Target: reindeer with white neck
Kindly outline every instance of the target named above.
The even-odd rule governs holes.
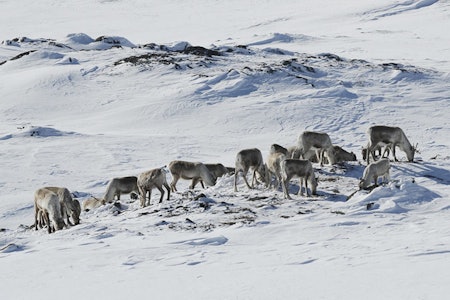
[[[395,161],[398,161],[395,150],[397,146],[405,153],[409,162],[413,162],[416,149],[416,147],[412,146],[401,128],[397,127],[381,126],[373,126],[368,129],[369,138],[369,142],[367,148],[367,153],[366,158],[367,164],[369,164],[370,156],[371,154],[374,160],[375,160],[374,152],[378,147],[383,146],[388,146],[392,151]]]

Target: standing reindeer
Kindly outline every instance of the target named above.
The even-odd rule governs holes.
[[[312,164],[309,160],[287,159],[281,162],[281,169],[282,183],[284,195],[286,199],[291,199],[288,188],[289,181],[295,176],[300,178],[300,184],[299,191],[300,195],[303,195],[302,187],[304,181],[307,196],[311,196],[308,193],[308,182],[310,183],[311,189],[311,194],[316,195],[317,183],[317,179],[315,178],[314,171]]]
[[[205,183],[209,186],[214,186],[216,183],[216,179],[204,163],[198,162],[192,162],[176,160],[169,163],[168,167],[172,175],[173,179],[170,185],[172,192],[177,192],[176,185],[180,178],[190,180],[191,178],[192,182],[189,188],[193,189],[197,183],[201,181]]]
[[[310,149],[316,149],[316,155],[321,166],[323,166],[323,159],[324,155],[326,155],[331,166],[336,163],[334,149],[330,138],[328,134],[324,133],[317,132],[305,131],[299,136],[298,145],[299,149],[301,149],[301,153],[303,154],[307,153]]]
[[[161,194],[159,203],[161,203],[163,199],[164,195],[164,191],[163,186],[165,187],[168,193],[167,200],[169,200],[170,196],[170,188],[167,182],[164,167],[162,168],[153,169],[149,171],[141,173],[138,177],[137,184],[139,191],[141,207],[146,207],[147,203],[150,204],[151,198],[151,193],[153,188],[157,188]],[[148,201],[145,200],[148,193]]]
[[[121,194],[133,193],[139,194],[137,186],[137,176],[128,176],[126,177],[113,178],[109,183],[106,190],[104,197],[105,201],[109,203],[113,203],[115,196],[119,201]]]
[[[57,194],[50,190],[45,188],[41,188],[36,190],[34,196],[35,223],[34,226],[37,231],[40,226],[47,225],[48,233],[63,229],[66,225],[63,218],[61,211],[60,199]]]
[[[64,219],[67,225],[73,226],[79,224],[80,220],[81,209],[80,204],[78,200],[72,198],[72,196],[70,192],[67,188],[63,187],[43,187],[46,189],[51,191],[57,195],[59,199],[61,207],[61,212]],[[70,216],[74,223],[70,223]]]
[[[369,164],[370,156],[371,154],[374,160],[375,160],[374,150],[379,146],[384,145],[389,145],[392,151],[395,161],[398,161],[396,157],[396,146],[406,153],[407,158],[409,162],[413,161],[416,150],[416,147],[412,146],[401,128],[397,127],[381,126],[373,126],[368,129],[369,138],[369,142],[367,148],[367,153],[366,158],[367,164]]]
[[[256,174],[258,173],[259,177],[263,180],[267,188],[269,181],[269,174],[266,166],[263,161],[262,155],[260,150],[256,148],[246,149],[242,150],[237,154],[235,164],[234,185],[234,189],[237,193],[237,181],[238,173],[242,170],[244,180],[248,188],[250,189],[254,188],[254,183],[256,180]],[[247,180],[246,175],[251,168],[253,170],[253,174],[252,185],[250,186]]]
[[[230,170],[226,168],[223,164],[219,163],[215,164],[204,164],[216,180],[221,177],[225,175],[230,173]],[[200,179],[199,181],[203,189],[205,186],[203,182],[204,181]],[[193,189],[195,186],[194,184]],[[197,182],[194,183],[197,184]]]
[[[278,189],[279,186],[282,182],[281,169],[281,165],[282,161],[286,159],[286,155],[280,152],[272,152],[274,153],[270,153],[267,159],[267,165],[269,172],[273,174],[275,176],[275,180],[273,185],[274,189]]]

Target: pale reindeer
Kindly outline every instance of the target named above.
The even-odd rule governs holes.
[[[58,195],[50,190],[45,188],[41,188],[36,190],[34,196],[35,222],[34,226],[37,231],[39,226],[43,227],[43,222],[48,228],[48,234],[54,231],[63,229],[66,225],[62,216],[60,203]]]
[[[302,187],[305,186],[305,190],[308,196],[312,195],[316,195],[317,184],[317,180],[315,177],[314,170],[312,164],[309,160],[299,159],[286,159],[281,162],[281,167],[282,185],[285,198],[291,199],[288,188],[289,181],[295,176],[300,178],[300,184],[298,194],[303,195]],[[308,182],[310,185],[311,192],[308,194]]]
[[[53,192],[58,195],[61,208],[61,212],[65,221],[67,225],[73,226],[79,224],[80,220],[81,209],[80,204],[78,200],[74,200],[70,192],[67,188],[63,187],[43,187]],[[70,222],[71,217],[74,223]]]
[[[235,166],[234,183],[234,189],[237,193],[237,180],[239,172],[243,172],[243,178],[245,183],[249,189],[254,189],[254,182],[257,181],[256,176],[257,173],[267,187],[269,183],[269,173],[267,168],[264,163],[260,149],[254,148],[251,149],[245,149],[240,151],[236,156]],[[252,185],[250,186],[247,180],[246,175],[251,168],[253,171]]]
[[[234,172],[234,168],[233,170],[231,170],[220,163],[216,163],[218,164],[205,164],[205,165],[211,173],[216,180],[221,177],[232,172]],[[202,180],[199,181],[203,189],[204,188],[205,188],[204,184]]]
[[[106,204],[106,203],[105,199],[98,198],[94,197],[91,197],[83,201],[82,206],[83,211],[89,211],[91,210],[99,207]]]
[[[124,177],[114,178],[110,181],[107,187],[104,197],[105,201],[109,203],[113,202],[116,196],[119,201],[121,194],[125,194],[134,193],[138,195],[139,191],[137,185],[137,176],[130,176]]]
[[[189,162],[185,161],[175,160],[170,163],[168,167],[172,175],[173,179],[170,185],[172,192],[177,191],[176,186],[177,183],[180,178],[188,180],[193,180],[189,188],[193,189],[197,183],[201,180],[209,186],[215,186],[216,180],[213,175],[203,163],[199,162]]]
[[[395,161],[398,161],[396,157],[395,151],[397,146],[405,153],[409,162],[413,162],[416,149],[417,148],[412,146],[401,128],[397,127],[381,126],[373,126],[368,129],[369,140],[367,148],[367,154],[366,158],[367,164],[369,164],[370,156],[371,154],[375,161],[374,153],[374,149],[381,145],[388,145],[392,151]]]
[[[269,172],[273,174],[275,179],[273,185],[274,189],[278,189],[282,181],[281,170],[281,162],[286,159],[286,155],[280,152],[272,152],[274,153],[270,153],[267,159],[267,165]],[[273,184],[269,184],[270,186]]]
[[[324,133],[317,132],[305,131],[299,136],[298,143],[298,147],[303,155],[311,149],[315,149],[317,158],[321,166],[323,166],[323,160],[324,154],[328,159],[330,165],[336,164],[334,149],[330,138],[328,134]]]
[[[364,169],[363,176],[359,184],[360,189],[367,189],[373,180],[376,187],[378,184],[378,177],[383,177],[383,181],[386,180],[389,182],[390,178],[389,172],[390,170],[390,164],[389,159],[385,158],[376,161],[371,163]]]
[[[165,167],[159,168],[154,169],[141,173],[138,177],[137,183],[139,191],[141,207],[145,207],[147,204],[150,205],[151,197],[151,193],[153,188],[157,188],[161,194],[159,203],[161,203],[163,199],[165,193],[163,187],[164,186],[168,192],[167,199],[168,201],[170,198],[170,188],[167,183]],[[145,200],[148,192],[148,201]]]

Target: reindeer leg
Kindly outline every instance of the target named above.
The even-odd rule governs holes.
[[[173,179],[170,185],[172,192],[176,192],[177,191],[176,186],[177,183],[179,179],[179,175],[173,175]]]
[[[289,182],[288,178],[283,178],[282,183],[283,190],[285,198],[290,199],[291,199],[291,198],[289,194],[288,186]]]
[[[195,189],[194,188],[198,182],[199,179],[194,177],[193,179],[192,177],[192,182],[189,188],[191,189]]]
[[[145,207],[145,203],[146,191],[140,186],[138,186],[140,201],[141,207]]]
[[[152,189],[151,187],[148,191],[149,196],[148,200],[147,204],[148,203],[149,206],[151,202],[151,199]]]
[[[247,172],[244,171],[243,173],[243,177],[244,181],[249,189],[253,189],[253,187],[250,186],[247,179]],[[253,179],[255,176],[255,172],[253,172]],[[252,182],[252,186],[253,186],[253,180]]]
[[[164,183],[164,187],[165,187],[168,193],[167,200],[171,199],[170,198],[170,193],[171,191],[169,185],[166,183]]]
[[[162,187],[163,186],[159,186],[157,187],[161,194],[160,200],[159,203],[161,203],[163,199],[164,195],[164,191]]]
[[[370,157],[371,155],[374,161],[376,160],[375,157],[375,152],[371,144],[369,143],[367,147],[366,161],[367,165],[370,163]]]
[[[302,178],[300,178],[300,187],[299,192],[302,197],[304,195],[303,186],[305,186],[305,189],[307,193],[306,186],[306,181]]]
[[[392,152],[394,157],[394,161],[396,161],[397,163],[398,159],[396,157],[396,153],[395,148],[396,150],[396,144],[393,144],[392,148]]]

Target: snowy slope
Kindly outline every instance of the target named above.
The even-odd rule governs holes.
[[[203,299],[361,299],[443,299],[449,290],[450,225],[448,220],[450,164],[448,155],[450,70],[448,41],[449,3],[445,1],[348,1],[348,5],[318,1],[213,2],[209,1],[76,1],[29,1],[23,8],[10,1],[1,2],[0,100],[0,258],[2,262],[2,298],[99,298],[145,297]],[[188,190],[189,182],[181,180],[169,201],[158,204],[159,192],[153,192],[153,205],[143,208],[125,194],[118,205],[109,204],[81,214],[81,224],[52,234],[28,228],[34,222],[33,194],[36,189],[48,185],[68,187],[81,202],[92,196],[101,197],[112,177],[135,175],[178,159],[222,164],[232,167],[239,149],[258,147],[266,159],[272,142],[291,147],[303,130],[326,131],[334,143],[356,153],[359,161],[324,167],[314,164],[319,181],[318,196],[311,198],[293,195],[294,200],[285,200],[281,192],[262,187],[249,191],[240,179],[238,193],[233,192],[233,176],[222,177],[213,188]],[[418,150],[414,163],[407,163],[404,152],[396,151],[401,162],[392,162],[391,182],[370,191],[357,191],[364,167],[360,149],[367,144],[367,129],[376,123],[401,127]],[[67,292],[65,285],[73,280],[76,287]],[[298,191],[297,180],[289,187],[293,193]]]

